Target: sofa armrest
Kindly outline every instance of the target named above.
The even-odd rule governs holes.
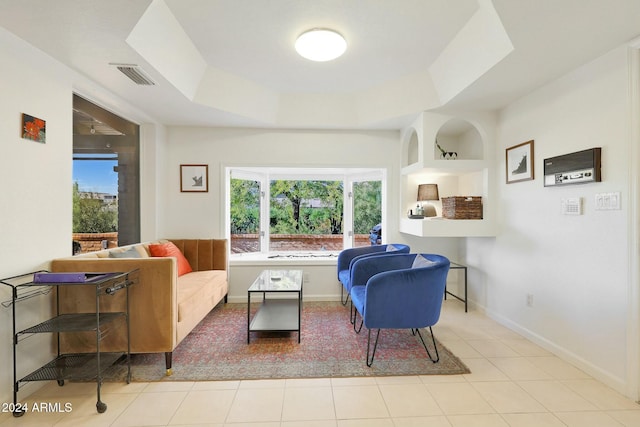
[[[177,265],[175,257],[165,258],[69,258],[53,260],[51,264],[51,272],[127,272],[135,269],[139,270],[138,282],[129,288],[131,345],[131,351],[136,353],[172,351],[177,343],[176,327],[177,319]],[[95,312],[95,288],[90,286],[63,286],[59,288],[60,296],[60,313],[79,312]],[[102,297],[101,302],[101,309],[105,311],[122,310],[125,292],[119,292],[112,297]]]

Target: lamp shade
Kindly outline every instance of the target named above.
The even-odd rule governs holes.
[[[418,190],[417,201],[422,201],[439,200],[439,195],[438,188],[437,184],[419,184]]]

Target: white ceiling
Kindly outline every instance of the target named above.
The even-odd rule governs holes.
[[[640,0],[165,0],[0,0],[0,25],[11,32],[165,124],[303,128],[398,128],[423,110],[454,110],[498,109],[554,78],[640,35]],[[345,56],[328,63],[313,63],[298,56],[292,47],[297,35],[313,27],[332,28],[345,36],[349,46]],[[109,63],[138,64],[158,83],[154,86],[136,86]]]

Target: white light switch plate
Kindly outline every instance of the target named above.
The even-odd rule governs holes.
[[[610,209],[616,210],[620,210],[621,209],[620,200],[620,192],[613,192],[615,193],[610,193]]]
[[[621,210],[621,192],[611,192],[609,193],[597,193],[595,196],[595,210]]]

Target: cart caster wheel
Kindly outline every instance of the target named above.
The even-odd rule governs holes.
[[[104,413],[107,409],[107,405],[104,403],[100,401],[96,403],[97,412],[100,413]]]
[[[65,382],[64,380],[57,380],[58,386],[62,387],[63,385],[64,387]]]
[[[14,418],[22,417],[25,413],[27,411],[21,410],[17,410],[12,413]]]

